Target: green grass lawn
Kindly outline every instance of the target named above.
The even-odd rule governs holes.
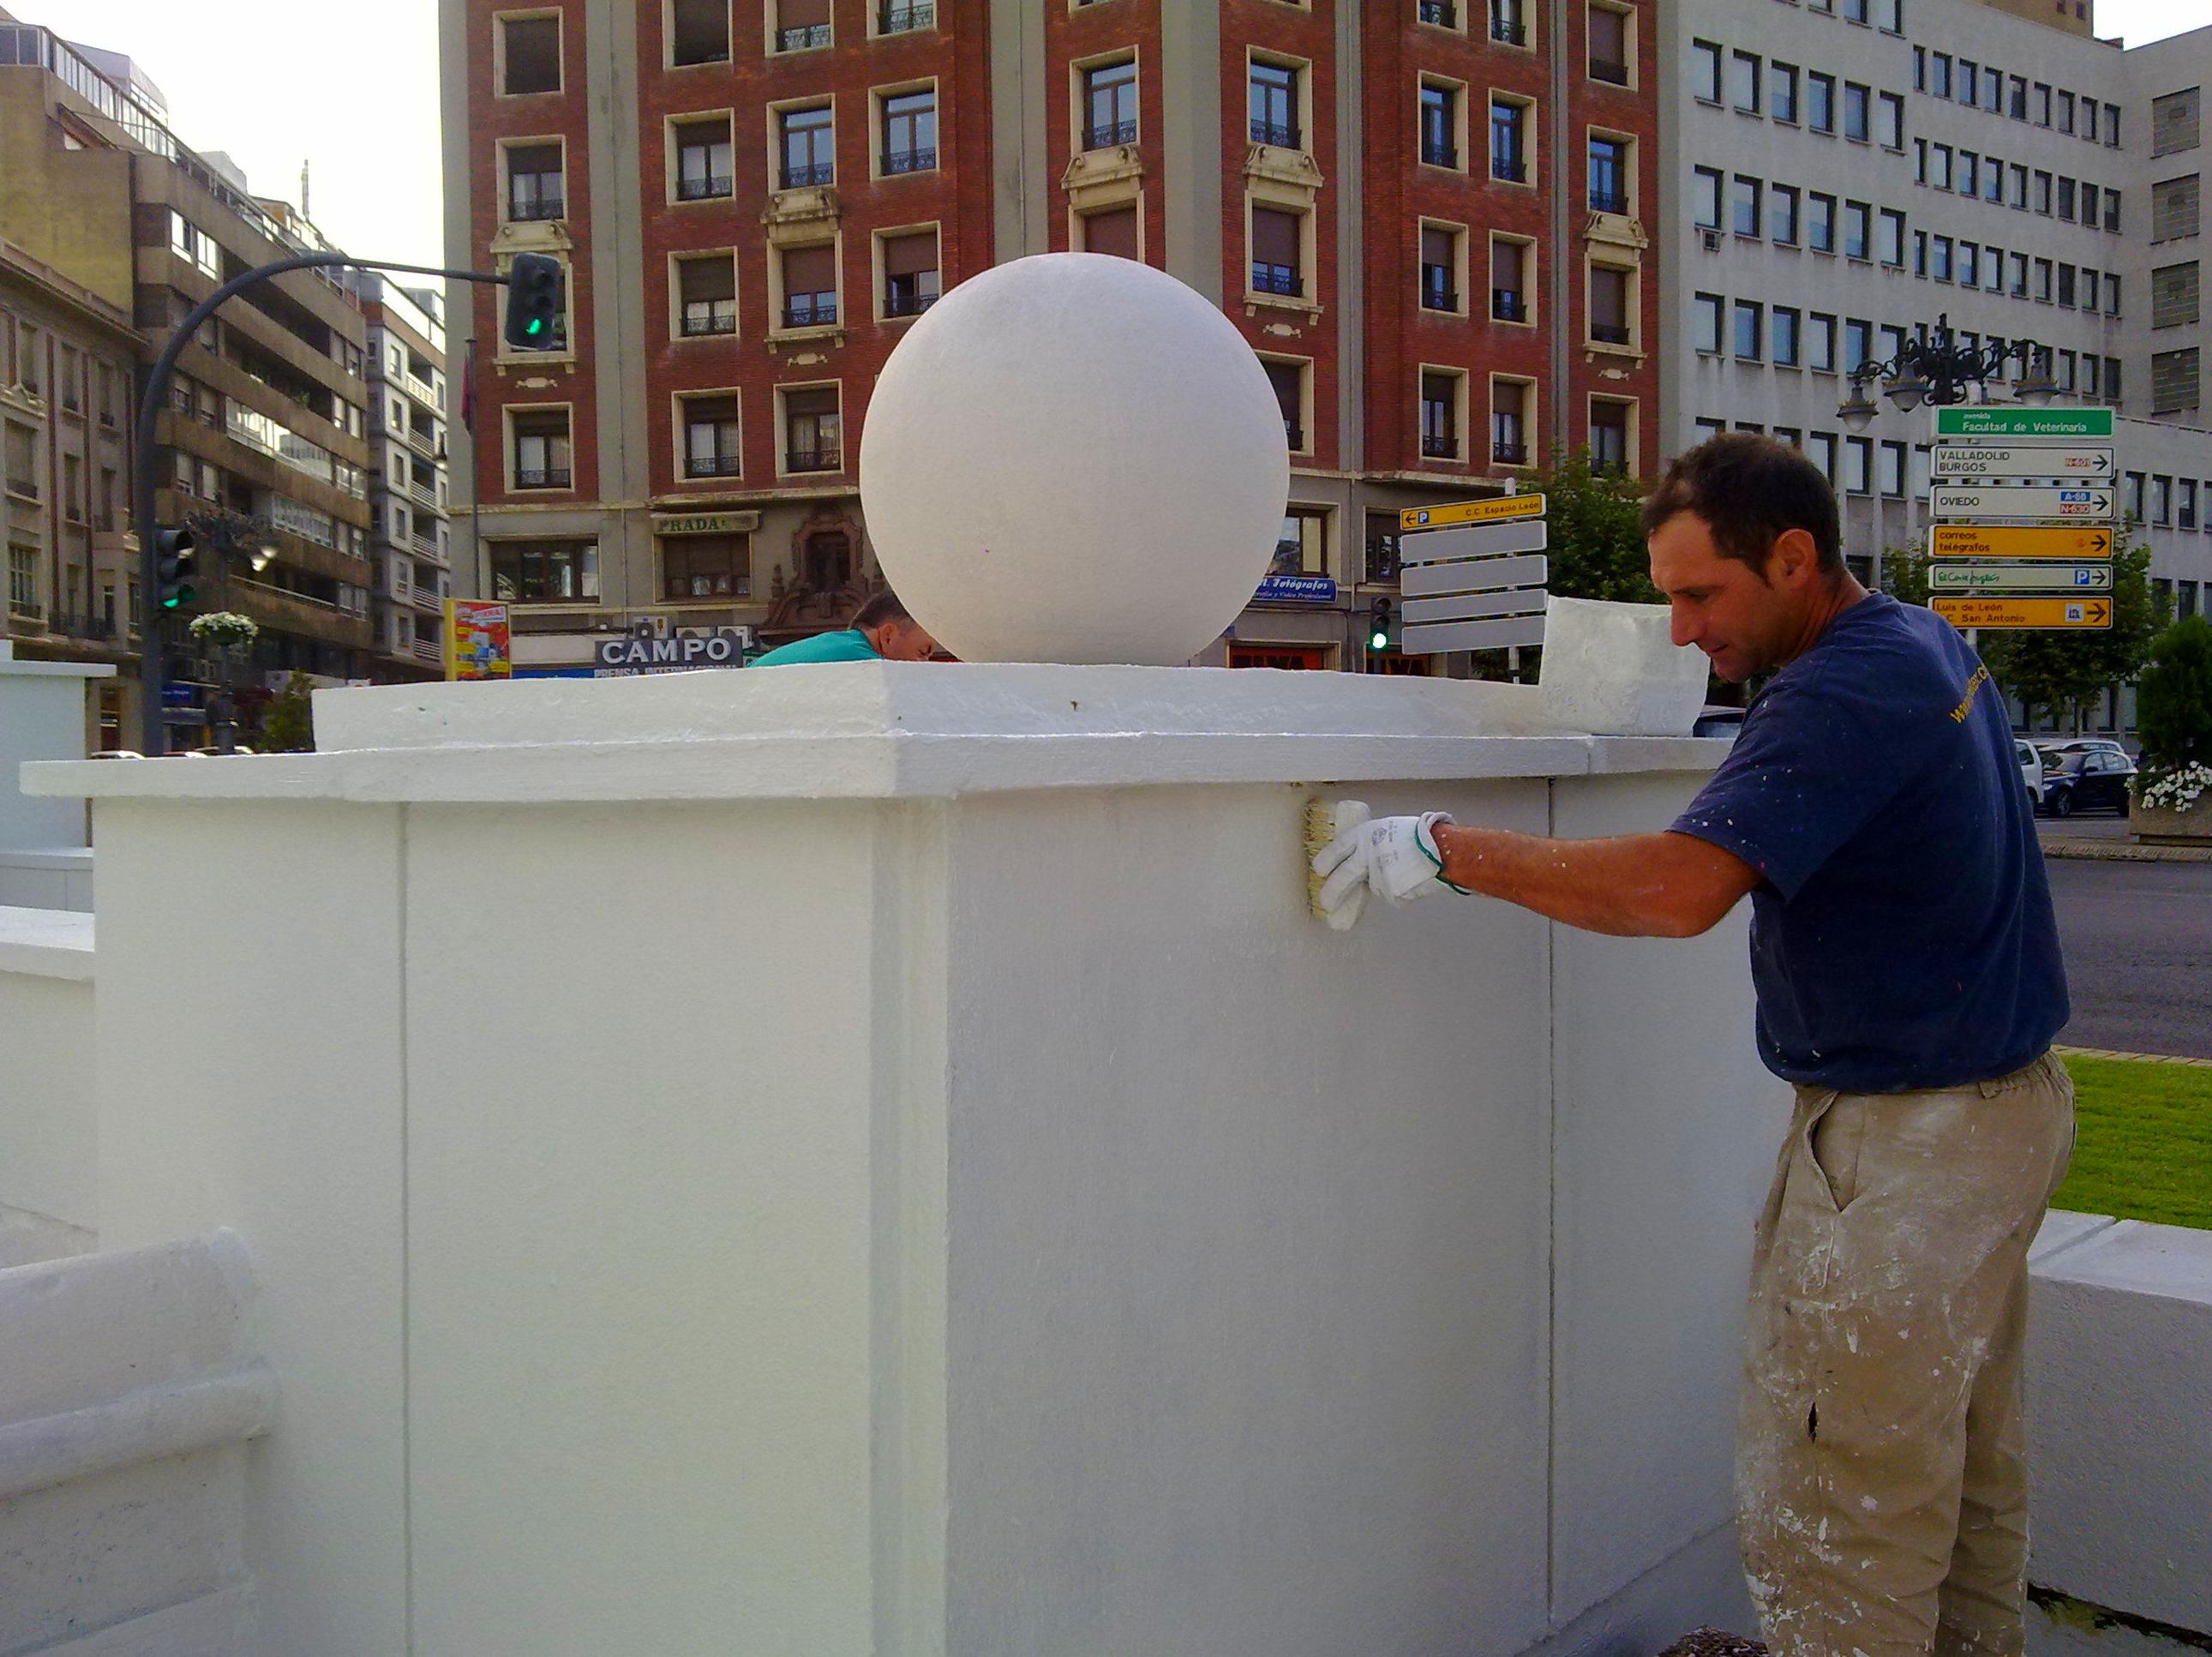
[[[2075,1085],[2078,1136],[2068,1177],[2054,1199],[2054,1207],[2212,1230],[2212,1068],[2066,1056],[2064,1061]]]

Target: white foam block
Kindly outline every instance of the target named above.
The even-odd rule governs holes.
[[[1671,643],[1668,607],[1553,597],[1550,602],[1540,677],[1546,721],[1558,728],[1611,735],[1680,736],[1690,734],[1705,698],[1709,670],[1705,656],[1696,649]]]

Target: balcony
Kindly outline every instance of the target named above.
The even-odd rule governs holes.
[[[1493,289],[1491,298],[1491,315],[1495,320],[1520,323],[1528,321],[1528,315],[1525,299],[1518,290]]]
[[[410,425],[404,433],[408,444],[424,455],[434,457],[438,452],[439,442],[434,430]]]
[[[1518,155],[1499,155],[1492,158],[1491,171],[1492,178],[1504,181],[1523,183],[1528,182],[1526,161]]]
[[[685,306],[679,322],[680,335],[688,338],[734,334],[738,328],[733,301],[692,302]]]
[[[728,198],[733,193],[733,180],[728,175],[678,176],[677,198],[680,201],[693,201]]]
[[[510,197],[508,216],[509,222],[522,222],[556,220],[564,216],[565,198],[562,192],[540,192],[526,198]]]
[[[1296,269],[1287,265],[1255,261],[1251,272],[1251,286],[1254,292],[1293,297],[1303,297],[1303,279]]]
[[[779,52],[791,52],[830,47],[833,40],[831,26],[825,23],[790,27],[779,28],[776,33],[776,48]]]
[[[1493,442],[1492,448],[1492,464],[1501,465],[1524,466],[1528,464],[1528,452],[1526,443],[1522,442],[1510,442],[1500,440]]]
[[[1628,201],[1625,193],[1592,188],[1588,196],[1589,210],[1595,213],[1625,215],[1628,212]]]
[[[833,293],[787,297],[782,310],[782,326],[787,329],[834,326],[838,319],[838,300]]]
[[[419,637],[412,642],[412,652],[415,656],[426,661],[441,662],[444,657],[440,642]]]
[[[1449,145],[1424,140],[1420,150],[1420,160],[1424,164],[1455,170],[1459,168],[1459,158],[1455,149]]]
[[[1085,134],[1085,149],[1092,150],[1135,143],[1138,135],[1138,122],[1130,120],[1088,127]]]
[[[1249,133],[1252,143],[1275,147],[1295,149],[1303,148],[1302,134],[1296,125],[1252,119],[1249,124]]]
[[[51,618],[50,631],[74,637],[95,641],[113,639],[116,633],[116,624],[110,617],[58,613]]]
[[[1422,308],[1437,312],[1455,313],[1459,308],[1459,295],[1441,283],[1425,282],[1421,290],[1420,304]]]
[[[420,551],[434,556],[441,555],[435,533],[416,528],[411,532],[409,539],[415,548]]]
[[[442,608],[442,597],[434,588],[416,586],[410,589],[409,595],[412,602],[420,606],[434,609]]]
[[[934,4],[883,7],[878,13],[878,33],[882,35],[890,35],[929,29],[934,27]]]
[[[822,187],[835,184],[835,162],[821,162],[797,166],[787,165],[780,171],[781,188],[787,190]]]
[[[440,499],[435,485],[410,481],[407,492],[420,505],[435,511],[443,511],[443,502]]]
[[[1459,445],[1455,437],[1450,436],[1425,435],[1421,441],[1421,453],[1424,458],[1434,459],[1455,460],[1459,459]]]
[[[836,472],[842,467],[842,451],[837,448],[787,450],[786,457],[786,471],[792,473],[806,473]]]
[[[1594,322],[1589,325],[1589,336],[1593,342],[1612,345],[1626,346],[1632,343],[1632,331],[1627,325]]]
[[[1495,15],[1491,21],[1490,37],[1492,40],[1518,47],[1524,47],[1528,44],[1526,26],[1522,21]]]
[[[726,454],[687,454],[684,460],[684,474],[687,478],[709,478],[735,477],[740,474],[740,460],[735,453]]]
[[[1609,60],[1593,58],[1588,61],[1588,72],[1590,78],[1625,88],[1629,84],[1629,71],[1627,64]]]
[[[1456,8],[1446,0],[1419,0],[1418,16],[1419,21],[1444,28],[1454,28],[1457,27]]]
[[[18,498],[34,503],[40,498],[39,484],[34,479],[9,478],[5,487],[8,493]]]
[[[514,473],[514,486],[516,490],[565,490],[572,487],[570,468],[517,468]]]
[[[894,176],[937,169],[938,153],[935,148],[916,148],[904,150],[886,152],[881,158],[881,171],[884,176]]]
[[[6,607],[11,618],[44,625],[45,607],[34,600],[19,599],[11,595]]]

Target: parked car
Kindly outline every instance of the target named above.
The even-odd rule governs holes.
[[[2128,809],[2130,785],[2137,767],[2122,752],[2095,749],[2060,754],[2054,767],[2047,768],[2044,795],[2045,809],[2053,816],[2065,818],[2084,810],[2111,809],[2123,813]]]
[[[2128,758],[2124,746],[2116,740],[2101,738],[2079,738],[2062,741],[2054,740],[2038,742],[2033,745],[2045,758],[2047,769],[2054,757],[2076,752],[2106,752]]]
[[[1715,704],[1709,704],[1703,708],[1693,724],[1692,734],[1700,737],[1720,737],[1732,739],[1740,734],[1747,710],[1740,707]]]
[[[2043,756],[2032,743],[2021,740],[2015,740],[2016,759],[2029,797],[2032,808],[2039,809],[2043,800],[2044,791],[2045,764]]]

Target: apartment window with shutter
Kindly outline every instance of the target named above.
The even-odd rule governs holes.
[[[1256,293],[1296,297],[1304,295],[1301,253],[1302,215],[1282,209],[1255,205],[1251,210],[1251,285]]]
[[[887,94],[880,101],[880,170],[887,176],[934,170],[938,164],[936,89],[930,88]]]
[[[2193,347],[2155,354],[2151,358],[2152,402],[2154,414],[2197,409],[2200,405],[2200,362],[2198,348]]]
[[[933,228],[886,235],[883,240],[883,265],[884,276],[884,314],[887,318],[920,315],[940,295],[939,235]]]
[[[739,405],[734,393],[683,399],[683,477],[690,479],[735,477],[739,474]]]
[[[726,198],[733,192],[732,149],[729,116],[682,121],[672,124],[677,166],[676,198],[681,202]]]
[[[750,595],[750,537],[739,533],[721,535],[672,535],[661,539],[664,601],[677,602],[695,600],[744,597]]]
[[[1589,336],[1594,343],[1623,346],[1632,344],[1633,272],[1621,268],[1599,265],[1590,267]]]
[[[2151,154],[2156,157],[2199,147],[2199,115],[2200,88],[2191,88],[2154,98],[2152,105]]]
[[[1085,251],[1135,259],[1139,257],[1138,210],[1133,206],[1103,210],[1084,216],[1081,222],[1083,247]]]
[[[564,410],[514,410],[509,415],[513,440],[514,487],[518,490],[566,490],[572,486],[572,465],[568,411]]]
[[[504,151],[507,183],[507,218],[514,222],[561,218],[565,211],[562,150],[559,143],[509,144]]]
[[[1460,456],[1457,405],[1461,375],[1438,371],[1423,371],[1420,379],[1420,411],[1421,452],[1424,459],[1458,460]]]
[[[1631,29],[1629,15],[1621,10],[1592,1],[1587,10],[1588,74],[1591,78],[1625,87],[1631,83]]]
[[[1528,439],[1528,425],[1529,386],[1524,381],[1492,377],[1491,384],[1492,464],[1518,466],[1530,465],[1530,448]]]
[[[783,110],[776,113],[781,152],[779,178],[780,186],[785,190],[825,186],[835,183],[834,117],[830,106],[823,105]]]
[[[2154,269],[2152,274],[2153,327],[2160,328],[2192,325],[2199,320],[2199,264],[2195,261]]]
[[[560,91],[562,88],[561,19],[556,16],[503,17],[498,19],[502,94],[509,96]]]
[[[1117,62],[1090,66],[1081,71],[1084,121],[1083,148],[1089,150],[1137,143],[1139,114],[1136,66],[1133,60],[1125,59]]]
[[[1458,289],[1458,233],[1448,228],[1425,224],[1420,227],[1420,308],[1445,313],[1457,313],[1462,308]]]
[[[676,67],[727,62],[731,54],[730,0],[670,0],[670,61]]]
[[[1610,399],[1595,398],[1590,402],[1588,442],[1590,465],[1595,472],[1623,477],[1630,472],[1630,433],[1633,404]]]
[[[782,326],[787,329],[831,325],[838,320],[836,255],[833,244],[820,244],[785,249],[782,254],[783,277]]]
[[[2154,183],[2151,191],[2151,240],[2154,243],[2197,236],[2200,227],[2200,181],[2198,174],[2193,174]]]
[[[736,328],[736,283],[734,253],[726,253],[683,257],[677,261],[678,295],[678,331],[682,337],[691,338],[735,333]]]
[[[831,0],[775,0],[776,50],[781,52],[820,49],[832,45]]]
[[[782,394],[786,429],[786,471],[792,472],[836,471],[842,467],[842,446],[837,387],[830,386],[787,389]]]
[[[1306,368],[1305,363],[1279,359],[1262,358],[1262,364],[1282,414],[1288,446],[1292,452],[1304,452],[1308,447],[1304,424],[1304,384]]]
[[[1493,235],[1490,246],[1491,317],[1497,320],[1524,324],[1529,320],[1528,280],[1532,247],[1524,241]]]

